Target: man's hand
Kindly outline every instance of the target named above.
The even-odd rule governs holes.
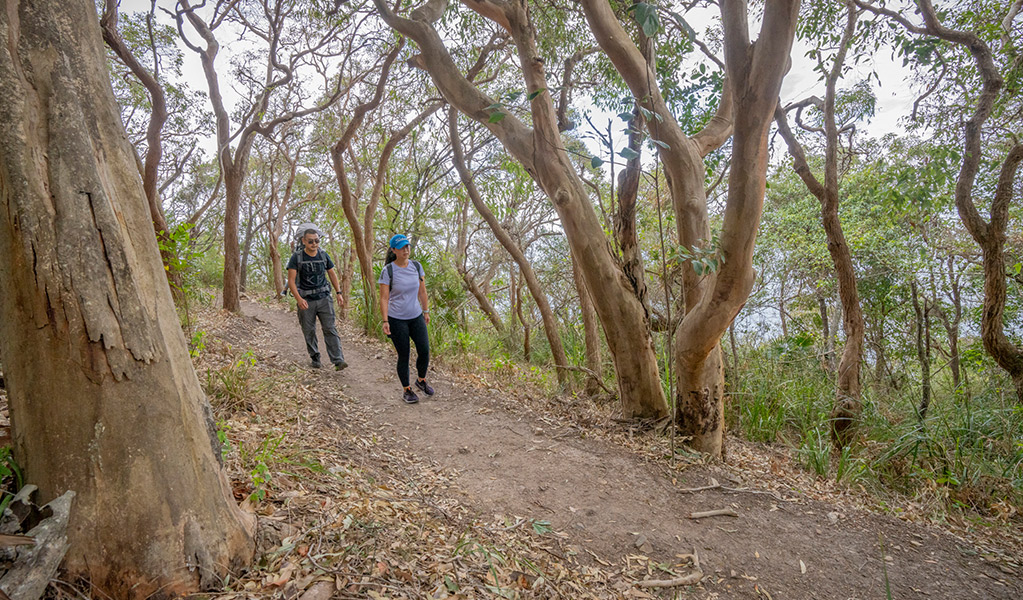
[[[343,308],[345,304],[345,301],[343,295],[339,293],[336,293],[335,295],[338,306]]]
[[[306,310],[308,307],[308,303],[304,298],[298,297],[296,297],[297,305],[300,310]]]

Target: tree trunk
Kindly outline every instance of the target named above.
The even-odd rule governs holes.
[[[375,295],[375,281],[372,264],[372,233],[367,234],[363,229],[358,208],[359,198],[353,193],[345,165],[345,152],[349,150],[351,143],[368,113],[380,104],[392,64],[404,46],[405,42],[403,37],[386,56],[371,99],[356,106],[353,111],[351,119],[339,139],[330,150],[331,160],[341,194],[341,206],[352,233],[352,245],[355,251],[360,269],[361,282],[366,300],[365,330],[368,332],[371,325],[379,317],[379,308],[376,302],[370,301]],[[367,224],[372,225],[372,219],[368,218]]]
[[[224,171],[225,195],[224,234],[223,308],[232,312],[240,312],[241,258],[239,232],[241,195],[245,176],[241,161],[232,168],[229,156],[225,161],[224,154],[229,154],[229,148],[221,151],[222,158],[221,167]]]
[[[954,313],[951,321],[942,312],[942,318],[950,343],[950,360],[954,389],[957,394],[961,391],[961,363],[959,347],[959,327],[962,315],[962,304],[959,278],[955,271],[955,256],[949,256],[947,265],[949,279],[948,283],[952,298]]]
[[[598,378],[603,378],[603,368],[601,354],[601,341],[598,329],[597,317],[593,307],[593,303],[581,273],[574,255],[572,255],[573,276],[579,299],[581,317],[583,324],[585,348],[585,365],[593,374],[587,378],[584,390],[586,394],[592,396],[597,394],[602,390]]]
[[[516,284],[514,288],[515,294],[515,301],[514,305],[516,314],[523,327],[523,355],[524,359],[528,364],[531,360],[530,323],[524,316],[522,294],[522,279],[520,270],[518,274],[512,272],[512,277],[516,279]]]
[[[492,117],[494,100],[485,95],[459,72],[432,23],[435,18],[431,10],[412,11],[412,19],[399,18],[383,0],[373,0],[378,12],[391,27],[415,40],[422,51],[422,63],[447,101],[471,118],[485,125],[526,169],[551,200],[559,216],[571,249],[579,261],[589,289],[602,290],[593,300],[604,328],[617,373],[623,414],[627,418],[660,418],[668,414],[648,320],[642,306],[631,292],[631,287],[612,255],[601,225],[570,158],[561,144],[552,144],[551,140],[561,139],[542,59],[538,54],[525,3],[505,3],[499,6],[485,2],[466,4],[509,31],[516,46],[530,102],[533,130],[511,113],[495,123]],[[434,8],[446,3],[442,0],[421,8]]]
[[[830,332],[827,300],[822,292],[818,291],[817,296],[819,309],[821,320],[822,338],[824,346],[823,368],[829,373],[834,371],[834,348],[833,339]]]
[[[779,287],[778,307],[783,339],[788,337],[787,323],[785,305],[786,296],[785,296],[788,271],[783,271]]]
[[[838,130],[835,113],[838,80],[843,73],[845,57],[855,31],[858,12],[852,0],[846,0],[846,23],[834,61],[826,79],[826,92],[823,104],[823,116],[825,136],[825,171],[823,184],[818,180],[809,167],[802,147],[789,128],[785,110],[779,105],[775,113],[780,133],[785,140],[794,162],[794,169],[821,205],[821,218],[827,241],[827,245],[835,270],[846,338],[844,348],[837,367],[835,404],[831,413],[832,439],[840,448],[850,442],[862,408],[860,373],[863,352],[864,324],[857,289],[855,269],[839,218]]]
[[[345,300],[343,308],[340,309],[339,313],[342,320],[348,320],[351,311],[353,307],[351,300],[351,294],[353,286],[355,255],[351,245],[344,252],[343,266],[340,283],[342,296]]]
[[[931,392],[929,350],[929,328],[927,324],[927,301],[925,297],[923,307],[921,307],[917,283],[914,279],[911,283],[912,302],[916,317],[916,349],[921,371],[921,400],[918,410],[918,417],[922,422],[926,417],[931,397]]]
[[[718,112],[696,136],[685,135],[656,84],[657,78],[643,53],[632,42],[605,0],[581,0],[581,5],[591,30],[640,105],[656,115],[646,121],[651,136],[660,142],[658,150],[672,197],[679,243],[688,249],[707,248],[711,241],[705,186],[705,155],[722,145],[734,130],[728,195],[715,268],[699,274],[689,261],[683,267],[683,292],[688,308],[675,336],[676,415],[695,448],[719,457],[723,450],[723,373],[719,341],[750,294],[753,282],[752,251],[760,219],[766,182],[767,144],[770,116],[788,61],[798,13],[798,0],[774,2],[766,10],[757,44],[751,44],[746,1],[736,0],[721,1],[726,79]]]
[[[545,332],[556,368],[558,382],[563,387],[569,384],[568,373],[564,367],[569,366],[553,311],[530,263],[518,245],[504,228],[483,200],[474,182],[465,160],[457,128],[457,112],[453,108],[449,113],[449,136],[453,151],[453,163],[473,205],[486,222],[497,239],[514,260],[541,314]],[[529,353],[527,348],[527,361]]]
[[[622,270],[629,281],[637,298],[649,315],[648,295],[641,249],[639,245],[636,217],[639,186],[642,171],[641,158],[643,137],[642,130],[645,122],[638,105],[633,110],[633,118],[631,122],[628,147],[636,154],[627,161],[625,167],[618,176],[618,209],[613,218],[613,226],[621,253]]]
[[[249,270],[248,265],[249,259],[251,255],[251,248],[253,236],[253,225],[254,217],[252,209],[253,205],[250,201],[249,206],[249,214],[247,215],[246,228],[242,247],[241,260],[239,268],[240,272],[239,285],[240,292],[247,292],[247,279]]]
[[[67,534],[70,547],[63,566],[71,576],[85,576],[104,596],[132,598],[186,594],[220,587],[224,574],[237,572],[251,560],[253,520],[238,509],[217,458],[219,450],[209,408],[188,357],[186,346],[167,287],[145,197],[110,87],[94,3],[82,1],[7,2],[0,12],[0,36],[5,40],[0,68],[0,232],[0,329],[0,352],[8,387],[14,453],[27,481],[38,486],[41,503],[72,489],[77,493]]]
[[[275,298],[281,298],[284,290],[284,280],[282,259],[279,248],[279,242],[277,237],[271,236],[269,242],[269,252],[271,263],[271,276],[273,280],[273,284],[276,295]]]

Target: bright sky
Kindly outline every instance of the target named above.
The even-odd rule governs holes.
[[[877,97],[877,111],[870,123],[859,123],[859,129],[874,137],[903,130],[899,120],[909,115],[915,98],[907,82],[909,78],[908,70],[892,60],[887,50],[883,50],[871,60],[861,63],[840,83],[840,87],[849,87],[867,77],[871,68],[878,70],[883,87],[879,87],[875,81],[872,85]],[[783,102],[790,102],[812,95],[823,96],[823,86],[809,59],[805,56],[809,46],[798,41],[792,52],[793,65],[784,81],[781,94]],[[182,44],[185,79],[192,89],[206,91],[206,84],[197,55]],[[718,9],[712,7],[686,13],[687,20],[699,34],[719,20]],[[237,46],[237,39],[226,31],[218,31],[222,48],[216,61],[221,76],[228,76],[232,45]],[[625,145],[624,124],[611,113],[603,114],[591,108],[591,114],[598,125],[613,120],[619,128],[615,144],[618,149]],[[121,7],[122,12],[149,11],[150,0],[122,0]],[[222,92],[229,111],[238,98],[226,80],[222,84]],[[173,11],[175,0],[158,0],[157,5],[160,22],[172,22],[167,14],[159,11],[161,7]],[[186,31],[193,43],[202,41],[187,24]],[[210,152],[216,147],[212,137],[204,146]],[[760,24],[752,23],[751,34],[755,39]],[[598,152],[595,141],[592,151]]]

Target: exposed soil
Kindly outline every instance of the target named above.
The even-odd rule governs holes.
[[[1010,562],[991,560],[961,540],[938,529],[855,508],[814,500],[794,489],[765,485],[773,476],[768,472],[744,472],[722,465],[692,463],[681,473],[666,469],[667,459],[656,460],[594,434],[584,425],[534,411],[500,390],[476,385],[453,371],[432,367],[430,379],[437,393],[412,406],[401,403],[393,348],[341,326],[344,352],[349,368],[342,372],[310,369],[295,314],[246,301],[242,307],[248,318],[220,334],[237,348],[255,343],[251,330],[267,328],[259,338],[272,340],[278,366],[299,370],[301,380],[322,398],[322,426],[330,426],[331,398],[339,392],[351,400],[367,426],[382,445],[415,456],[423,468],[445,473],[454,484],[445,493],[480,514],[522,515],[547,521],[582,550],[579,555],[600,564],[618,564],[640,554],[667,565],[696,550],[706,577],[699,586],[651,593],[699,598],[850,599],[885,598],[886,579],[893,598],[1023,598],[1023,579]],[[690,519],[691,512],[730,508],[738,515]],[[715,481],[722,487],[692,492]]]

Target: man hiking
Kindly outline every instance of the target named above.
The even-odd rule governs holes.
[[[301,239],[303,248],[292,255],[287,266],[288,274],[288,287],[295,298],[298,306],[298,317],[311,361],[311,368],[322,368],[315,325],[318,317],[321,324],[328,356],[338,372],[348,366],[343,357],[340,339],[335,326],[335,313],[331,297],[335,297],[338,306],[344,306],[344,301],[332,260],[326,251],[320,249],[320,234],[317,229],[309,228],[303,232]]]

